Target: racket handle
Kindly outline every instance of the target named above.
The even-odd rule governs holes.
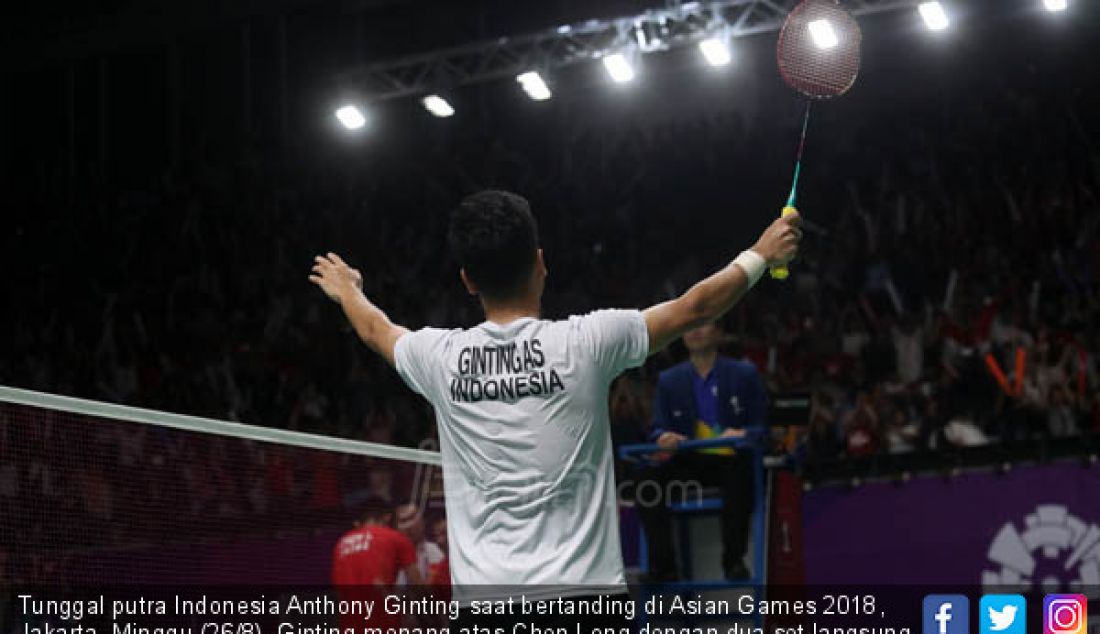
[[[789,270],[787,265],[781,265],[779,266],[771,267],[769,271],[771,278],[778,280],[786,280],[789,276]],[[792,214],[798,213],[796,208],[788,205],[783,208],[781,213],[781,217],[785,217]]]

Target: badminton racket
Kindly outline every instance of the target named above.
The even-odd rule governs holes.
[[[777,48],[777,59],[780,72],[785,82],[807,98],[790,192],[780,215],[785,216],[796,213],[797,193],[813,101],[834,98],[847,92],[857,80],[860,64],[861,32],[854,18],[835,0],[804,0],[791,11],[781,28]],[[790,273],[788,267],[784,265],[770,268],[771,278],[786,279]]]

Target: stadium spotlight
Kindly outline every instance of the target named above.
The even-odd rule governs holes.
[[[537,101],[543,101],[551,98],[551,92],[547,85],[538,72],[530,71],[521,74],[516,77],[516,80],[531,99]]]
[[[425,97],[421,100],[424,107],[433,115],[440,118],[445,118],[453,116],[455,112],[454,108],[443,98],[436,94],[432,94]]]
[[[339,108],[334,112],[335,116],[344,127],[349,130],[355,130],[361,128],[365,125],[366,121],[365,117],[358,107],[349,104]]]
[[[934,31],[938,31],[946,29],[950,24],[949,19],[941,3],[937,1],[922,2],[918,7],[918,10],[928,29]]]
[[[839,39],[833,27],[830,22],[824,19],[818,19],[809,23],[808,27],[815,45],[820,49],[825,50],[832,49],[839,45]]]
[[[1068,0],[1044,0],[1044,5],[1047,11],[1052,12],[1058,12],[1065,11],[1068,7]]]
[[[636,75],[633,67],[624,54],[620,53],[613,53],[602,58],[602,62],[611,79],[617,83],[624,83],[632,81]]]
[[[725,39],[720,37],[712,37],[699,42],[699,48],[708,63],[712,66],[723,66],[729,64],[731,60],[731,54],[730,49]]]

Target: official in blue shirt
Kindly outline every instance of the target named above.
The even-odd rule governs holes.
[[[713,322],[689,332],[682,338],[689,353],[689,360],[662,372],[659,377],[654,402],[650,440],[671,451],[684,440],[743,435],[747,429],[766,427],[767,394],[753,363],[720,356],[717,351],[724,334]],[[665,462],[641,469],[637,503],[646,532],[649,557],[649,578],[653,581],[671,581],[679,578],[672,542],[671,521],[666,505],[670,494],[682,493],[696,484],[720,487],[723,500],[721,523],[723,539],[723,568],[727,579],[738,580],[750,577],[744,563],[753,501],[753,474],[750,458],[727,447],[708,450],[675,453]],[[649,480],[659,485],[660,496],[655,495],[658,487],[641,485]]]

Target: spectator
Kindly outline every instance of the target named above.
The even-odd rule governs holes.
[[[414,544],[416,555],[416,561],[420,579],[427,580],[431,578],[432,569],[440,564],[445,558],[445,554],[440,546],[428,539],[422,512],[414,504],[406,504],[396,507],[396,516],[397,528]],[[402,575],[398,580],[407,584],[410,581]]]
[[[870,395],[865,391],[860,391],[850,409],[845,413],[842,424],[845,431],[846,447],[847,456],[856,457],[871,455],[879,451],[881,447],[881,433],[878,414],[872,406]]]

